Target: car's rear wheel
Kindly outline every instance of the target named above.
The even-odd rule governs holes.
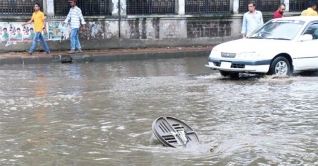
[[[225,77],[230,76],[232,78],[238,78],[239,77],[239,73],[235,72],[232,72],[220,71],[220,74]]]
[[[290,62],[284,57],[280,56],[276,58],[272,61],[272,62],[270,66],[269,74],[272,75],[286,75],[290,76],[292,72],[291,71],[291,67]]]

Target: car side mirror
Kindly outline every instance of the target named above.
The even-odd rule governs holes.
[[[313,36],[309,34],[303,34],[305,35],[301,35],[298,39],[299,42],[309,41],[313,40]]]

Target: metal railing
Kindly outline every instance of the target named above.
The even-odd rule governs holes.
[[[290,0],[289,3],[289,11],[301,11],[307,9],[308,5],[308,0]]]
[[[223,13],[230,12],[230,0],[185,0],[185,13],[188,14],[200,14],[217,13]]]
[[[176,14],[176,0],[126,0],[127,6],[127,15],[142,14]],[[231,11],[230,6],[230,0],[185,0],[185,14],[197,14],[220,13],[225,13]],[[33,7],[34,3],[39,3],[43,9],[43,0],[0,0],[0,15],[25,15],[33,13]],[[78,7],[80,7],[82,11],[84,16],[88,16],[111,15],[110,0],[78,0]],[[272,12],[276,11],[282,0],[253,0],[256,4],[256,9],[265,12]],[[67,0],[54,0],[54,7],[56,16],[64,16],[68,14],[70,8],[69,4]],[[301,11],[307,9],[309,0],[289,0],[289,11]],[[243,13],[248,11],[248,3],[252,0],[239,0],[239,12]]]
[[[109,0],[78,0],[77,2],[77,6],[81,9],[84,16],[94,16],[107,15],[111,15]],[[57,16],[63,16],[67,15],[70,9],[70,6],[68,1],[66,0],[54,0],[54,4],[55,14]]]
[[[127,10],[127,14],[130,15],[135,15],[154,14],[175,14],[175,0],[126,0]]]
[[[252,2],[255,2],[256,6],[256,10],[258,10],[262,12],[275,12],[278,8],[281,3],[281,1],[279,0],[255,0]],[[244,13],[248,11],[248,3],[252,1],[250,0],[239,0],[239,13]]]
[[[35,3],[39,3],[40,4],[42,8],[41,9],[43,10],[42,4],[43,4],[42,0],[37,1],[33,0],[0,0],[0,15],[29,15],[33,13],[34,11],[34,5]]]

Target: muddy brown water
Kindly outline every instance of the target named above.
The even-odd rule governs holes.
[[[221,77],[217,72],[204,67],[207,57],[194,58],[166,59],[157,60],[78,64],[18,65],[5,65],[0,67],[0,165],[128,165],[318,165],[317,139],[318,133],[318,101],[318,76],[296,76],[286,79],[274,79],[245,76],[237,80]],[[181,119],[192,127],[197,133],[202,144],[196,147],[186,149],[180,148],[166,148],[151,139],[151,124],[158,116],[171,116]],[[211,153],[207,151],[211,145],[216,145]]]

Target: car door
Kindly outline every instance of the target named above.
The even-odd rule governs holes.
[[[307,27],[305,29],[302,34],[309,34],[313,36],[313,40],[307,41],[297,41],[295,44],[294,51],[295,53],[293,57],[292,56],[293,60],[294,69],[297,70],[307,70],[318,69],[318,53],[317,48],[318,50],[318,23],[317,21],[310,23],[309,23]]]

